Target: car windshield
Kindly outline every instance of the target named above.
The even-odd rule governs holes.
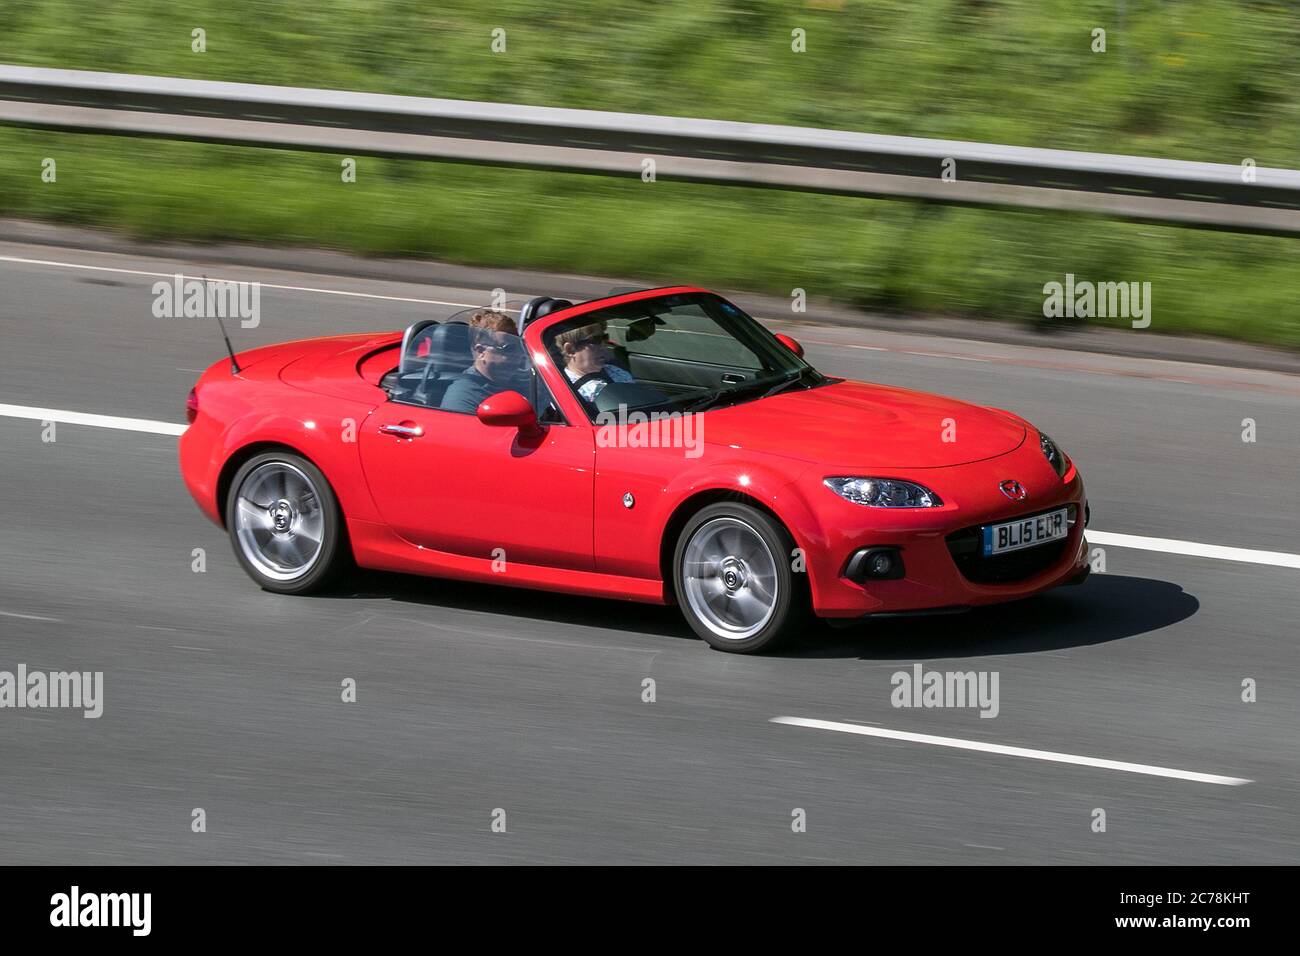
[[[825,381],[821,375],[737,306],[711,293],[686,293],[645,299],[588,312],[547,330],[544,344],[593,419],[597,414],[618,409],[693,411],[760,398],[788,388],[812,387]]]

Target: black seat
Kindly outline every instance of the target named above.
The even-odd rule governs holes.
[[[569,300],[553,298],[538,306],[533,315],[533,320],[539,319],[556,311],[572,307],[573,303]]]
[[[520,310],[519,326],[521,335],[525,328],[534,321],[561,309],[572,307],[573,303],[569,300],[557,299],[545,296],[540,296],[528,301]]]
[[[544,296],[539,296],[528,301],[520,308],[519,323],[520,334],[536,317],[536,311],[538,307],[547,302],[551,301],[550,297]]]
[[[430,337],[428,360],[433,364],[435,372],[440,376],[457,376],[473,363],[469,324],[455,322],[441,325],[434,329]]]
[[[390,393],[394,399],[436,407],[449,384],[474,363],[470,343],[470,327],[464,322],[451,322],[434,327],[428,334],[428,352],[418,359],[408,354],[405,360],[413,365],[401,372],[396,386]]]
[[[459,376],[451,375],[430,380],[427,385],[423,394],[423,404],[431,408],[439,408],[448,389]]]

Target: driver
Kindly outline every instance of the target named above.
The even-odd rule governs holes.
[[[568,330],[557,335],[554,342],[563,359],[565,373],[583,399],[588,402],[594,402],[597,396],[609,383],[631,383],[636,381],[631,373],[612,362],[612,355],[608,347],[609,339],[604,321]]]
[[[480,403],[485,399],[504,391],[515,390],[527,396],[530,388],[525,351],[514,319],[503,312],[484,309],[475,313],[469,320],[473,365],[449,386],[440,404],[441,409],[471,414],[475,414]]]

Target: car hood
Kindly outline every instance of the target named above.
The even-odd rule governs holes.
[[[939,395],[867,383],[843,381],[705,412],[703,440],[709,444],[758,451],[849,468],[938,468],[978,461],[1010,453],[1024,442],[1026,430],[1024,424],[1008,414]]]

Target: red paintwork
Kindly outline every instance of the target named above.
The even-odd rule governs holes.
[[[679,287],[635,293],[560,310],[529,325],[524,340],[569,424],[547,426],[539,435],[487,424],[475,416],[389,403],[377,381],[397,363],[400,332],[329,337],[257,349],[240,355],[241,374],[232,377],[228,359],[214,363],[197,382],[198,415],[180,440],[181,471],[190,492],[209,519],[222,524],[218,485],[255,446],[284,445],[311,459],[328,478],[341,504],[356,562],[366,567],[660,603],[673,600],[664,583],[665,531],[709,497],[725,491],[746,496],[775,513],[805,553],[815,611],[824,617],[990,603],[1023,597],[1063,583],[1087,565],[1081,519],[1059,563],[1033,578],[1010,585],[978,585],[960,575],[943,538],[958,529],[1074,502],[1084,512],[1083,482],[1073,465],[1059,478],[1040,452],[1037,431],[1015,415],[921,392],[853,382],[840,382],[704,412],[702,454],[688,458],[681,448],[598,447],[595,430],[539,344],[545,328],[577,314],[635,299],[702,290]],[[857,473],[920,481],[939,494],[942,508],[898,510],[868,508],[845,501],[822,485],[824,477]],[[840,575],[850,553],[871,543],[902,547],[907,577],[858,585]],[[379,433],[380,424],[421,424],[424,435],[411,439]],[[1010,502],[997,487],[1006,478],[1017,478],[1029,491],[1024,501]],[[959,442],[941,441],[946,418],[957,422]],[[622,503],[628,491],[636,498],[631,510]]]
[[[805,355],[801,344],[791,337],[783,333],[776,333],[775,338],[784,346],[801,358]]]
[[[521,437],[525,439],[540,437],[542,430],[535,411],[528,399],[517,391],[506,391],[488,397],[479,404],[476,410],[477,418],[485,424],[500,427],[511,427],[523,433]]]

